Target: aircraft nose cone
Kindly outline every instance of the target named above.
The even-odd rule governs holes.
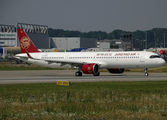
[[[162,64],[162,66],[166,64],[166,62],[163,58],[160,63]]]

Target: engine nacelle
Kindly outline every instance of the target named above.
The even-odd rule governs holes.
[[[160,50],[160,54],[165,55],[165,50]]]
[[[125,69],[123,68],[115,68],[111,69],[106,69],[111,73],[124,73]]]
[[[160,50],[160,54],[163,55],[167,55],[167,50]]]
[[[93,63],[89,64],[86,64],[82,65],[82,72],[86,74],[95,74],[99,72],[99,66],[97,64]]]

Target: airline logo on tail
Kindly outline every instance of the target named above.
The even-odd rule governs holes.
[[[24,49],[28,49],[30,46],[30,39],[27,37],[22,37],[20,43],[21,48]]]
[[[19,39],[21,51],[23,53],[28,53],[26,52],[31,53],[36,52],[40,52],[35,46],[28,36],[24,31],[23,29],[17,29],[17,31]]]

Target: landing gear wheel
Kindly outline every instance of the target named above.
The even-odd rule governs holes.
[[[75,74],[75,76],[82,76],[82,72],[81,71],[77,71]]]
[[[147,73],[144,74],[146,77],[150,75]]]
[[[96,76],[99,76],[100,74],[100,72],[97,73],[92,75]]]
[[[143,74],[147,77],[149,74],[147,72],[147,67],[145,70],[145,74]]]

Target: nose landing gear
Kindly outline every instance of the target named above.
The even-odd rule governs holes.
[[[145,68],[145,74],[144,74],[146,77],[150,75],[148,74],[147,71],[149,69]]]

